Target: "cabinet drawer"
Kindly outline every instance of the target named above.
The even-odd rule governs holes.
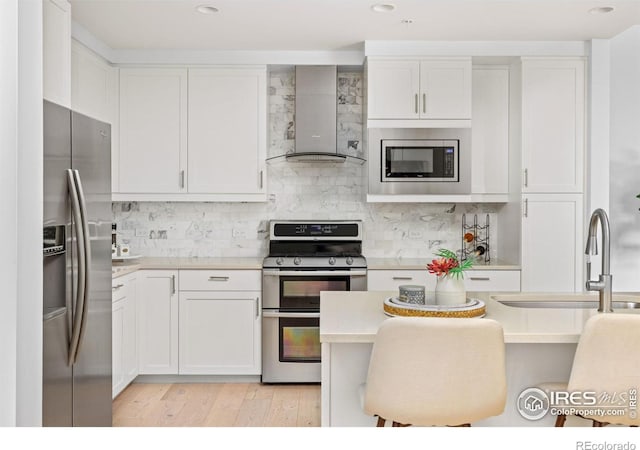
[[[378,290],[391,290],[396,291],[400,285],[420,285],[425,286],[427,290],[433,290],[435,287],[436,279],[435,275],[429,274],[427,270],[368,270],[367,289],[371,291]]]
[[[180,270],[179,275],[179,283],[181,291],[261,291],[261,271],[257,270]]]
[[[121,277],[116,279],[112,280],[112,302],[115,303],[123,298],[127,297],[128,291],[128,284],[127,280],[126,280]]]
[[[520,271],[514,270],[470,270],[465,273],[465,282],[466,290],[474,292],[497,291],[520,291]]]

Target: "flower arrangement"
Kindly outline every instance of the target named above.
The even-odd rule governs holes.
[[[464,271],[471,268],[474,262],[470,259],[460,262],[456,253],[447,249],[439,249],[436,254],[439,258],[437,259],[433,259],[431,263],[426,265],[429,272],[439,277],[444,276],[451,276],[457,278],[464,278]]]

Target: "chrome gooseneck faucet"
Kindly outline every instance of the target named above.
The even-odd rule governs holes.
[[[597,223],[599,220],[602,233],[602,259],[601,272],[598,281],[591,280],[591,263],[589,258],[587,261],[587,276],[586,289],[589,291],[599,291],[599,305],[598,312],[613,312],[612,305],[612,276],[610,273],[610,229],[608,217],[605,211],[599,208],[594,211],[591,216],[585,254],[588,255],[595,255],[598,253],[597,248]]]

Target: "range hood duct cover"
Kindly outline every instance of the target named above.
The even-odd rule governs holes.
[[[295,66],[295,151],[284,155],[287,162],[341,163],[347,161],[363,164],[366,160],[337,152],[337,65],[323,65],[321,66]],[[280,159],[280,157],[269,159]]]

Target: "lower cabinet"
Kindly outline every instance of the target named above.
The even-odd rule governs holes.
[[[398,291],[400,285],[423,285],[427,291],[435,291],[436,279],[435,275],[429,274],[425,267],[425,270],[412,270],[408,269],[382,270],[378,269],[368,270],[368,278],[367,282],[368,290],[373,291],[379,290],[390,291]],[[520,270],[467,270],[464,277],[466,290],[473,292],[487,292],[492,291],[499,292],[511,291],[515,292],[520,291]]]
[[[140,375],[261,375],[261,270],[143,270],[138,273],[140,292],[138,325],[139,351]]]
[[[127,276],[120,277],[112,281],[112,393],[113,399],[130,383],[135,379],[138,374],[137,312],[137,278],[135,273]]]
[[[141,295],[139,301],[139,334],[139,364],[140,374],[178,374],[178,271],[168,270],[146,270],[139,272],[139,283]]]
[[[243,292],[223,291],[180,292],[179,347],[179,374],[251,375],[259,375],[261,371],[261,332],[261,304],[259,291]]]

